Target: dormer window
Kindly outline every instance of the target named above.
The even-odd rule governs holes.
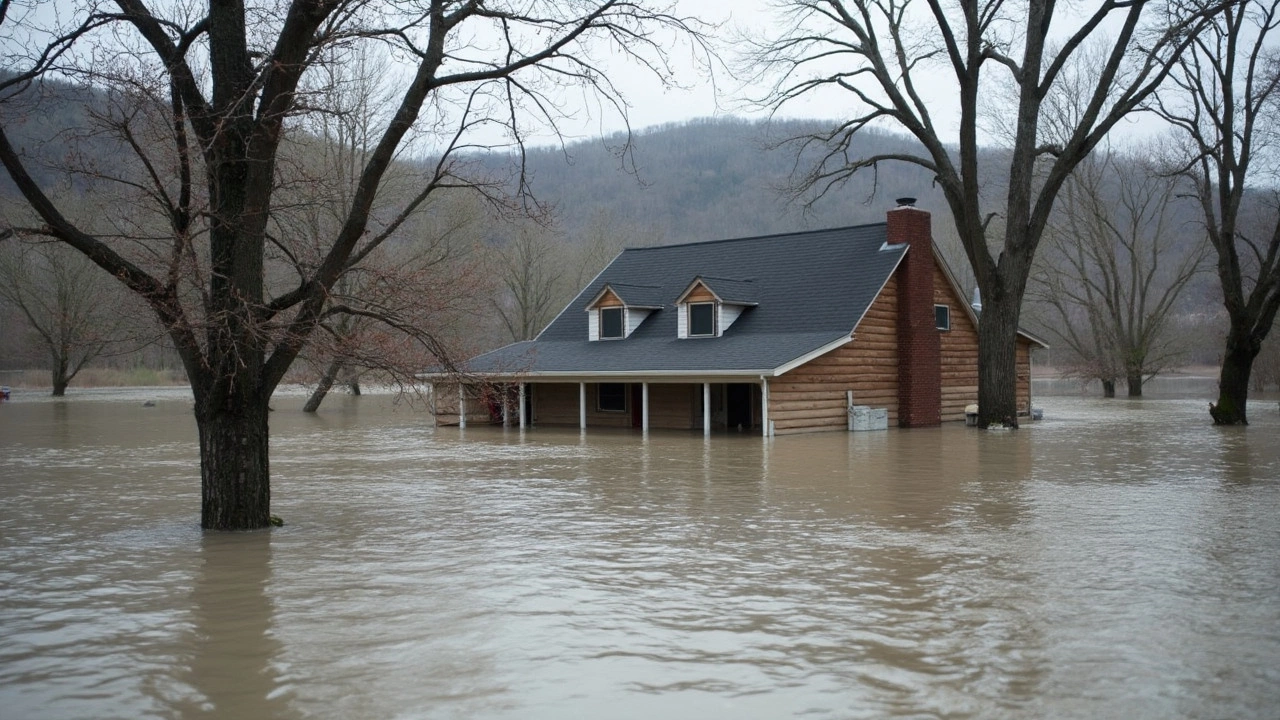
[[[713,302],[704,302],[702,303],[691,303],[687,305],[688,313],[688,333],[690,337],[707,337],[716,335],[716,326],[717,304]]]
[[[713,338],[722,336],[744,311],[756,305],[752,298],[755,291],[753,280],[737,280],[698,276],[675,301],[678,309],[677,320],[677,337],[681,339]]]
[[[656,287],[615,284],[606,284],[587,306],[588,318],[588,339],[592,341],[605,340],[623,340],[636,331],[649,315],[661,309],[661,302],[654,302],[653,296],[661,289]]]
[[[620,307],[612,307],[608,308],[600,308],[600,339],[622,339],[625,335],[624,331],[625,327],[624,320],[624,308]]]

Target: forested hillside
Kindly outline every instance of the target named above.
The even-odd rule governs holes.
[[[557,148],[540,148],[529,154],[533,190],[540,199],[556,204],[558,218],[569,233],[579,229],[595,214],[604,213],[618,222],[644,228],[666,243],[792,231],[798,227],[820,227],[881,221],[895,197],[918,196],[923,207],[944,211],[942,198],[924,169],[908,165],[886,168],[877,179],[870,172],[831,192],[807,209],[787,197],[786,188],[794,161],[794,148],[779,141],[821,128],[818,121],[749,122],[730,118],[656,127],[634,133],[628,155],[619,155],[627,139],[619,135],[574,143],[564,152]],[[887,133],[866,134],[858,151],[887,152],[912,148],[905,137]]]

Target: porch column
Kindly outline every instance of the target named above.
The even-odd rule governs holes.
[[[580,429],[585,431],[587,419],[586,386],[586,382],[580,382],[579,393],[579,413]]]
[[[703,414],[704,436],[709,436],[711,432],[710,424],[711,422],[711,410],[710,406],[711,398],[711,383],[703,383]]]
[[[520,430],[527,428],[527,422],[525,402],[526,398],[526,384],[522,382],[518,384],[518,417]]]
[[[642,382],[642,432],[648,433],[649,428],[649,382]]]
[[[466,429],[466,413],[465,390],[465,385],[459,382],[459,429]]]
[[[769,403],[769,384],[767,378],[761,377],[761,392],[762,400],[761,413],[762,437],[770,437],[769,426],[769,415],[768,411]]]
[[[502,424],[504,428],[509,426],[509,404],[508,387],[504,385],[501,389],[502,409]]]

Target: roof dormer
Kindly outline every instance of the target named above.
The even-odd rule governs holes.
[[[589,340],[620,340],[630,336],[651,313],[661,309],[661,303],[653,303],[651,295],[661,288],[646,286],[611,285],[606,284],[593,300],[587,304]]]
[[[676,300],[677,312],[677,336],[681,339],[720,337],[747,308],[756,306],[750,280],[735,280],[698,276]]]

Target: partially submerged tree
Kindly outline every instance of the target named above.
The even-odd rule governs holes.
[[[353,394],[359,394],[359,379],[367,374],[401,386],[414,384],[416,373],[438,361],[439,354],[428,354],[417,339],[427,335],[433,343],[459,354],[476,349],[462,339],[456,329],[463,319],[474,315],[493,289],[478,248],[482,207],[462,196],[434,198],[429,211],[421,212],[402,229],[401,237],[381,246],[358,267],[343,275],[332,289],[325,315],[304,353],[313,362],[327,363],[311,396],[302,409],[314,413],[336,381],[346,382]]]
[[[1218,401],[1209,405],[1214,424],[1247,424],[1247,401],[1253,364],[1280,311],[1280,192],[1275,191],[1280,160],[1277,150],[1280,107],[1280,54],[1276,47],[1277,29],[1280,25],[1280,0],[1246,0],[1227,5],[1181,58],[1172,84],[1159,97],[1159,113],[1180,131],[1190,147],[1185,171],[1203,215],[1204,227],[1217,259],[1217,269],[1229,325],[1221,364]]]
[[[401,3],[367,3],[356,0],[295,0],[285,3],[210,2],[206,8],[181,3],[152,9],[142,0],[116,0],[114,8],[86,5],[63,27],[41,25],[48,14],[0,0],[0,39],[8,49],[26,48],[27,58],[9,58],[18,73],[0,82],[0,101],[10,100],[47,73],[83,78],[113,91],[136,93],[167,111],[165,134],[124,138],[137,155],[138,176],[123,179],[166,220],[164,235],[96,234],[73,222],[28,171],[20,148],[13,147],[0,118],[0,160],[49,235],[75,248],[146,301],[172,338],[192,384],[201,454],[203,528],[252,529],[270,525],[268,400],[326,314],[336,282],[375,252],[430,194],[443,187],[471,187],[492,193],[499,184],[470,174],[464,151],[504,140],[521,149],[531,123],[553,129],[566,117],[552,92],[575,85],[617,112],[626,109],[600,62],[603,54],[634,61],[667,78],[664,52],[676,42],[699,38],[686,20],[639,2],[571,0],[492,1],[430,0]],[[368,43],[381,45],[406,66],[393,112],[376,136],[338,229],[311,256],[291,255],[298,276],[286,289],[269,286],[266,268],[274,250],[289,258],[289,242],[272,234],[283,137],[300,116],[325,112],[318,73],[324,62],[341,62],[341,49]],[[376,216],[372,210],[389,169],[419,131],[430,140],[434,161],[417,180],[417,192],[395,213]],[[117,127],[129,130],[131,116],[124,112]],[[377,317],[397,326],[399,317]]]
[[[1050,222],[1046,245],[1033,268],[1029,298],[1036,299],[1048,314],[1044,328],[1075,355],[1075,375],[1102,381],[1105,397],[1114,397],[1117,379],[1124,379],[1129,397],[1141,397],[1143,384],[1180,357],[1184,348],[1171,324],[1180,294],[1201,268],[1208,246],[1197,233],[1188,238],[1187,229],[1177,219],[1174,205],[1178,180],[1163,174],[1157,163],[1141,152],[1099,153],[1079,164],[1064,186],[1061,201]]]
[[[131,317],[127,306],[118,295],[116,284],[82,255],[63,245],[44,239],[33,243],[13,236],[0,243],[0,298],[19,310],[39,345],[49,359],[52,396],[64,397],[68,385],[86,365],[127,342]],[[5,342],[16,343],[16,338],[7,338]]]
[[[334,283],[324,317],[299,357],[304,363],[324,369],[302,411],[315,413],[335,382],[343,381],[355,395],[360,393],[359,377],[374,372],[380,381],[410,387],[419,371],[438,362],[427,353],[414,351],[413,336],[433,339],[428,344],[458,350],[442,330],[454,305],[478,302],[479,284],[471,249],[478,241],[478,227],[488,210],[475,194],[452,188],[449,192],[437,192],[412,208],[382,244]],[[283,142],[281,155],[289,160],[282,170],[270,227],[280,240],[270,252],[284,285],[300,279],[321,261],[328,240],[339,233],[386,119],[394,110],[395,86],[392,62],[373,48],[355,48],[320,64],[314,82],[326,112],[300,117]],[[376,224],[394,216],[420,192],[414,181],[426,163],[401,153],[386,172],[369,214]]]
[[[889,162],[911,163],[930,170],[941,188],[981,292],[983,311],[979,331],[979,424],[984,427],[1016,418],[1016,338],[1019,316],[1033,260],[1057,198],[1071,172],[1111,130],[1151,95],[1195,32],[1196,12],[1172,18],[1161,12],[1165,4],[1146,0],[1108,0],[1079,7],[1046,0],[947,3],[942,0],[785,0],[783,34],[759,45],[750,60],[775,82],[766,102],[778,110],[807,97],[844,98],[859,110],[829,131],[798,138],[801,167],[797,177],[797,198],[807,193],[811,202],[842,186],[851,176]],[[991,198],[993,170],[979,166],[983,100],[1002,95],[994,125],[1007,139],[1007,183],[1001,198]],[[921,144],[921,151],[862,156],[849,152],[855,135],[875,126],[901,127]],[[954,136],[950,121],[957,111]]]

